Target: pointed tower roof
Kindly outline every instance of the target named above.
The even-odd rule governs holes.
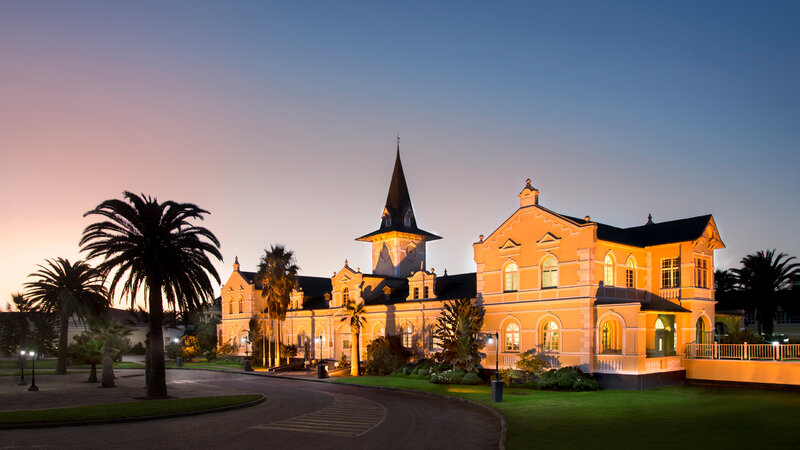
[[[400,156],[398,139],[395,163],[384,209],[381,216],[381,224],[379,229],[355,240],[372,241],[375,236],[390,232],[398,232],[416,235],[428,240],[442,239],[440,237],[420,229],[417,226],[408,188],[404,173]]]

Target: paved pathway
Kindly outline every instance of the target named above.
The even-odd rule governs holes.
[[[105,449],[216,448],[245,448],[255,446],[274,448],[327,449],[398,449],[403,448],[426,449],[482,449],[497,448],[499,425],[496,418],[486,411],[468,404],[413,393],[361,388],[345,385],[203,371],[167,371],[170,395],[182,396],[217,395],[236,393],[261,393],[268,397],[268,402],[256,407],[214,414],[144,422],[28,430],[0,430],[0,450],[22,448],[101,448]],[[123,387],[109,390],[87,387],[84,392],[94,389],[104,395],[141,396],[141,377],[124,377],[137,372],[120,370],[118,380]],[[6,407],[26,396],[4,383],[0,388],[0,409],[18,409]],[[29,400],[39,407],[43,404],[37,397],[48,397],[47,380],[42,380],[39,393],[24,392]]]

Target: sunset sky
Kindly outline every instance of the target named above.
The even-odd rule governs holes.
[[[717,267],[733,268],[746,253],[773,248],[800,257],[798,194],[800,187],[800,3],[796,2],[553,2],[131,2],[19,1],[0,2],[0,297],[2,307],[47,257],[80,258],[78,239],[90,220],[81,216],[105,199],[120,197],[125,190],[198,205],[212,212],[204,223],[220,239],[225,260],[217,265],[224,283],[237,254],[244,270],[253,270],[265,247],[280,241],[295,252],[304,275],[330,276],[348,258],[351,266],[370,271],[369,245],[353,239],[377,229],[394,161],[395,137],[399,132],[402,158],[419,227],[445,238],[428,246],[428,266],[451,273],[475,271],[471,245],[481,233],[488,235],[519,206],[517,195],[529,176],[541,193],[541,204],[556,211],[623,227],[644,224],[650,212],[656,222],[712,213],[727,249],[717,252]]]

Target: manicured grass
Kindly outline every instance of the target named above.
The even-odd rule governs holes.
[[[556,392],[505,388],[503,403],[491,403],[489,386],[462,386],[436,385],[423,380],[388,377],[347,377],[334,380],[344,383],[398,387],[458,396],[481,402],[500,411],[508,421],[507,448],[654,448],[703,447],[711,444],[715,448],[800,448],[800,433],[797,426],[800,415],[800,393],[795,392],[683,386],[637,391]]]
[[[258,394],[241,395],[159,400],[129,402],[113,404],[76,407],[44,410],[0,412],[0,424],[8,425],[13,424],[69,422],[91,420],[101,420],[138,417],[161,415],[205,410],[241,404],[256,400],[262,396]]]
[[[19,376],[19,368],[16,361],[0,361],[0,376]],[[56,361],[50,360],[36,361],[36,373],[44,375],[54,373],[56,366]],[[72,364],[68,369],[68,373],[88,373],[90,370],[90,365],[86,364]],[[143,364],[132,362],[120,362],[114,364],[114,369],[144,368]],[[24,371],[26,376],[30,375],[32,370],[30,361],[26,361]],[[98,363],[97,368],[99,374],[102,370],[102,365]]]

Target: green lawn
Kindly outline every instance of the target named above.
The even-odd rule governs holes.
[[[16,360],[0,360],[0,376],[19,376],[19,368]],[[35,366],[37,374],[52,374],[55,370],[57,363],[56,359],[44,359],[46,360],[37,361]],[[72,363],[68,369],[68,373],[88,373],[91,365],[85,364]],[[120,362],[114,364],[114,369],[143,368],[143,365],[133,362]],[[24,371],[26,376],[30,375],[32,371],[30,360],[26,360]],[[97,368],[99,374],[102,370],[102,365],[98,363]]]
[[[244,367],[242,361],[218,361],[220,360],[208,361],[203,360],[201,361],[183,362],[183,367],[188,368],[194,368],[218,370],[237,369],[242,371]],[[174,361],[168,361],[165,367],[174,368],[178,367]]]
[[[211,409],[241,404],[253,401],[261,397],[260,394],[241,395],[159,400],[131,402],[113,404],[76,407],[45,410],[0,412],[0,424],[6,425],[28,423],[44,423],[125,418],[181,413]]]
[[[336,382],[397,387],[459,396],[483,403],[499,410],[508,422],[507,445],[508,449],[537,448],[676,448],[685,446],[696,448],[711,446],[715,448],[800,448],[800,393],[794,392],[682,386],[638,391],[559,392],[518,389],[504,389],[504,403],[492,403],[488,386],[458,386],[436,385],[423,380],[388,377],[337,378]]]

